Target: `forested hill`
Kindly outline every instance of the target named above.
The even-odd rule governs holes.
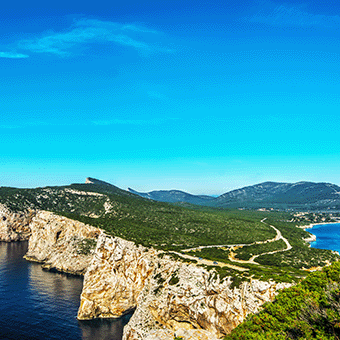
[[[269,208],[279,209],[312,210],[340,210],[340,187],[336,185],[328,183],[317,183],[309,182],[287,183],[266,182],[237,189],[223,194],[216,198],[204,195],[194,195],[178,190],[169,190],[153,191],[145,193],[139,192],[129,188],[129,192],[136,194],[140,196],[158,201],[174,203],[182,202],[199,205],[222,208],[243,208],[250,209]]]
[[[297,183],[286,183],[266,182],[259,184],[246,187],[228,192],[218,197],[213,201],[213,205],[217,207],[228,207],[265,208],[293,208],[301,210],[311,209],[320,210],[328,210],[326,209],[336,210],[340,210],[340,187],[336,185],[328,183],[299,182]]]
[[[199,205],[206,205],[210,202],[214,200],[214,197],[206,195],[194,195],[178,190],[161,190],[144,193],[136,191],[128,187],[129,192],[136,194],[142,197],[158,201],[172,203],[182,202]]]
[[[84,184],[73,184],[66,186],[45,187],[28,189],[5,187],[0,187],[0,202],[13,212],[18,212],[30,209],[35,210],[47,210],[103,228],[110,234],[148,246],[176,249],[184,247],[192,247],[206,245],[252,242],[259,240],[264,240],[276,236],[272,229],[260,222],[261,217],[255,217],[239,212],[231,213],[206,209],[192,209],[147,199],[121,189],[108,183],[91,178],[88,178]]]

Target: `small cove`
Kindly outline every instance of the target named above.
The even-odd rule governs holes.
[[[0,339],[7,340],[27,339],[32,340],[38,339],[89,340],[121,340],[124,325],[128,322],[129,316],[118,319],[106,319],[86,321],[80,321],[76,319],[83,282],[82,278],[59,273],[53,273],[42,270],[40,264],[28,262],[22,258],[27,250],[27,242],[18,242],[8,243],[0,242]]]
[[[326,249],[334,250],[340,252],[340,223],[335,223],[333,224],[322,224],[314,225],[312,229],[307,229],[307,231],[316,236],[316,241],[311,243],[311,247],[315,248]]]

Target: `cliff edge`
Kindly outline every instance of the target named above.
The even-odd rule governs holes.
[[[30,223],[31,235],[29,242],[28,251],[25,256],[26,260],[44,263],[42,268],[78,275],[84,275],[92,259],[97,239],[102,230],[77,221],[46,211],[38,211]]]
[[[31,233],[30,224],[32,220],[35,215],[35,211],[31,210],[24,211],[15,213],[11,211],[4,205],[0,203],[0,241],[8,242],[17,241],[21,241],[28,240]]]
[[[174,336],[183,336],[183,338],[212,339],[219,338],[229,333],[251,313],[256,313],[264,302],[271,301],[280,289],[291,286],[290,284],[270,282],[263,282],[256,280],[242,283],[239,287],[232,288],[232,279],[228,277],[222,280],[215,274],[195,265],[173,260],[162,252],[136,245],[131,242],[101,234],[91,263],[85,275],[80,307],[78,313],[78,319],[88,319],[100,317],[119,317],[135,309],[135,311],[129,322],[124,329],[124,340],[155,339],[169,339],[173,340]]]
[[[80,307],[78,313],[78,319],[115,318],[134,311],[129,323],[124,327],[123,340],[172,340],[176,337],[181,337],[185,340],[193,339],[210,340],[218,339],[228,334],[250,314],[258,312],[262,304],[273,299],[280,289],[287,287],[291,284],[252,280],[233,287],[231,277],[220,278],[217,274],[199,266],[175,260],[163,252],[137,245],[121,238],[108,236],[101,229],[46,211],[11,213],[5,206],[0,206],[0,240],[9,241],[27,239],[30,234],[28,251],[25,256],[27,260],[41,262],[46,269],[80,275],[85,275]]]

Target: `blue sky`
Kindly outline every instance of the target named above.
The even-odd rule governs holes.
[[[305,180],[340,184],[339,114],[340,94],[340,5],[338,1],[231,1],[144,1],[104,2],[99,0],[88,4],[78,1],[61,1],[53,3],[34,1],[24,4],[14,1],[1,5],[0,44],[0,186],[32,187],[82,182],[89,176],[104,180],[123,188],[131,187],[141,191],[176,188],[196,194],[221,194],[232,189],[265,181],[295,182]]]

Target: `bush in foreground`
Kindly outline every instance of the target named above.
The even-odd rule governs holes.
[[[321,271],[312,273],[304,280],[295,286],[284,290],[277,296],[274,302],[266,304],[261,312],[255,315],[250,316],[247,320],[236,328],[225,340],[259,340],[316,339],[322,340],[327,339],[331,339],[335,340],[340,338],[340,262],[335,262],[332,266],[326,267]]]

